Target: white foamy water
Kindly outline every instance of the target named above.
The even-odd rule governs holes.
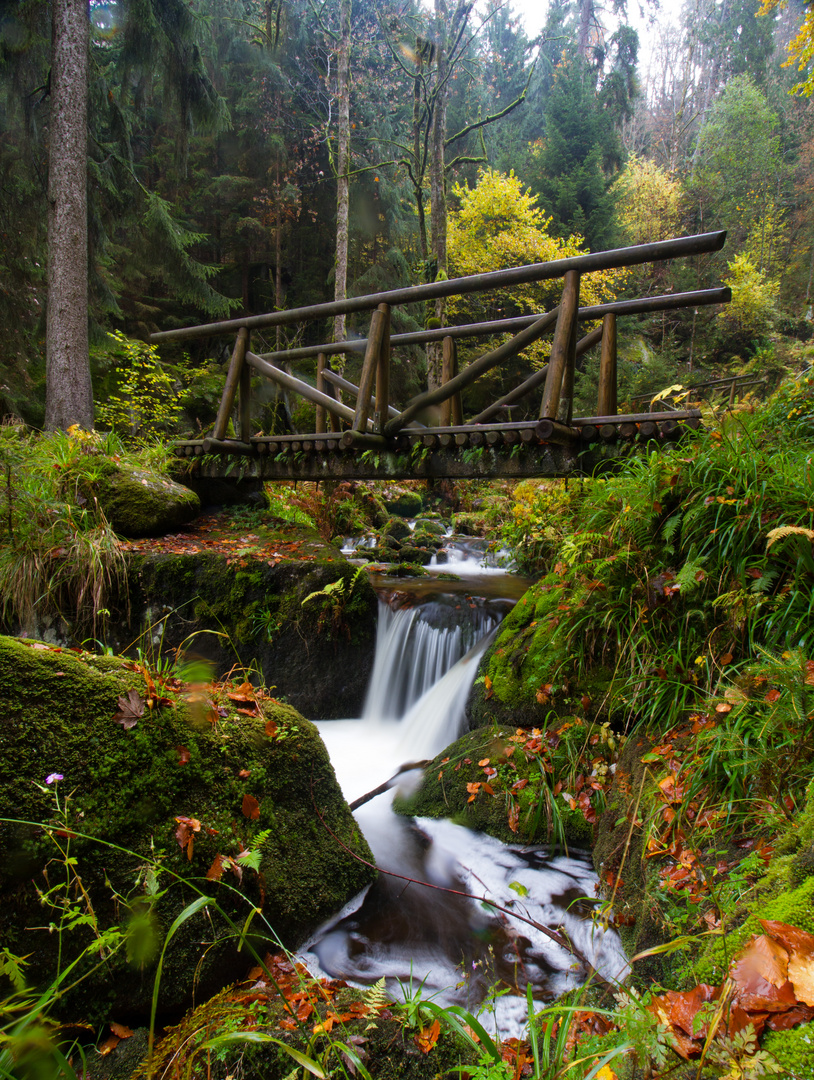
[[[589,917],[596,878],[587,855],[551,856],[540,849],[509,845],[446,820],[410,819],[392,813],[391,804],[395,789],[408,791],[421,780],[421,771],[414,769],[397,776],[392,787],[354,812],[380,868],[398,876],[383,875],[308,941],[301,956],[312,972],[366,986],[384,977],[392,996],[414,992],[443,1004],[459,1004],[476,1013],[487,1027],[505,1037],[521,1035],[526,1019],[526,986],[530,983],[537,1001],[549,1000],[584,981],[585,973],[570,952],[550,940],[534,923],[553,929],[563,927],[572,942],[604,978],[614,982],[626,976],[627,962],[615,931],[603,931]],[[363,719],[318,723],[346,799],[352,802],[390,780],[404,764],[433,758],[463,732],[466,700],[488,641],[490,619],[476,617],[469,627],[430,627],[415,607],[381,614],[375,669]],[[522,916],[520,920],[469,898],[431,887],[467,893]],[[485,1006],[484,999],[495,981],[510,989]],[[481,639],[461,657],[468,636]]]

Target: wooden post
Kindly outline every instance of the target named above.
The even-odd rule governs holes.
[[[449,335],[442,339],[442,365],[441,386],[445,385],[455,376],[456,342]],[[452,400],[448,397],[440,406],[439,426],[446,427],[452,424]]]
[[[240,393],[239,398],[239,425],[238,438],[248,444],[251,438],[251,385],[252,369],[245,362],[245,349],[244,351],[244,361],[241,368],[239,386]],[[247,330],[246,350],[249,346],[249,334]]]
[[[603,318],[597,414],[601,416],[611,416],[616,414],[618,406],[617,395],[617,332],[616,317],[615,313],[608,313]]]
[[[319,353],[317,357],[317,365],[316,386],[317,390],[323,393],[327,393],[326,386],[326,381],[323,376],[327,360],[325,353]],[[322,434],[326,432],[326,411],[321,404],[316,404],[315,433]]]
[[[390,378],[390,344],[391,328],[390,307],[386,304],[380,304],[377,310],[382,314],[383,327],[376,374],[376,406],[374,418],[374,430],[379,434],[383,433],[385,424],[389,418]]]
[[[220,442],[226,436],[229,421],[240,380],[248,344],[249,332],[245,326],[239,329],[229,367],[225,386],[213,432],[213,437]]]
[[[570,425],[573,413],[573,406],[575,371],[577,338],[577,321],[575,316],[572,326],[562,383],[557,414],[558,421],[566,425]]]
[[[557,419],[561,393],[570,358],[572,366],[575,358],[576,340],[575,324],[579,301],[579,288],[580,276],[577,270],[569,270],[565,275],[562,298],[551,350],[548,374],[545,384],[540,413],[541,418]]]
[[[457,341],[452,337],[448,335],[443,338],[442,347],[442,386],[453,379],[458,375],[457,349]],[[459,426],[463,423],[462,412],[461,394],[458,390],[451,398],[447,398],[442,404],[440,426]]]
[[[352,428],[357,431],[366,431],[374,385],[375,378],[378,367],[385,317],[381,309],[382,305],[372,314],[367,344],[359,386],[359,390]]]

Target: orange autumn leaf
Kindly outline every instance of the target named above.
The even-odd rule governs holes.
[[[134,1032],[128,1026],[111,1021],[110,1024],[111,1031],[120,1039],[125,1039],[133,1036]]]
[[[251,795],[247,793],[243,795],[241,810],[243,815],[250,819],[258,819],[260,815],[260,803]]]
[[[440,1032],[440,1020],[436,1019],[430,1027],[426,1029],[422,1029],[416,1036],[416,1043],[423,1054],[428,1054],[437,1042]]]

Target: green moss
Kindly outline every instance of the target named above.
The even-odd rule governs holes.
[[[104,460],[98,467],[98,477],[91,492],[85,493],[96,498],[115,532],[130,538],[161,535],[171,531],[192,520],[201,510],[200,498],[188,488],[166,477],[160,477],[148,471]]]
[[[33,823],[54,821],[54,791],[68,804],[71,854],[101,928],[121,924],[129,912],[143,912],[159,937],[200,888],[216,897],[222,915],[198,916],[183,925],[166,955],[161,1002],[173,1009],[187,1001],[197,977],[201,988],[215,988],[242,969],[227,919],[242,925],[252,907],[259,908],[252,930],[294,946],[368,881],[372,873],[341,846],[371,856],[341,796],[324,747],[314,727],[287,704],[266,702],[263,717],[241,715],[227,697],[216,711],[209,691],[198,704],[164,690],[174,701],[145,711],[128,731],[113,719],[120,697],[133,688],[144,699],[149,696],[143,676],[129,663],[0,638],[0,694],[7,705],[0,720],[0,765],[4,778],[0,807],[3,860],[0,870],[0,940],[19,955],[32,955],[28,974],[40,985],[53,977],[58,936],[40,929],[59,914],[44,913],[37,892],[58,880],[59,854],[52,839]],[[114,1006],[137,1013],[150,1001],[153,958],[141,971],[129,969],[122,949],[101,972],[89,977],[66,1006],[94,1016]],[[218,855],[233,859],[256,843],[261,857],[259,872],[229,862],[221,875],[206,879]],[[82,926],[63,937],[63,960],[70,959],[90,938]],[[200,822],[191,845],[178,839],[178,818]],[[46,775],[57,772],[65,776],[58,789],[44,786]],[[247,816],[245,795],[257,801],[257,816]],[[201,952],[202,935],[213,944]]]
[[[770,1054],[783,1070],[782,1075],[800,1080],[814,1075],[814,1025],[808,1023],[787,1031],[777,1032],[769,1032],[763,1037],[761,1048]]]
[[[580,809],[570,810],[563,796],[553,796],[553,788],[559,778],[568,776],[571,765],[570,742],[564,739],[550,753],[526,754],[522,748],[526,735],[515,741],[515,730],[498,727],[469,732],[439,754],[427,768],[420,786],[411,796],[395,798],[394,807],[401,814],[435,818],[450,817],[458,824],[485,832],[505,842],[564,842],[579,848],[589,848],[594,830]],[[587,724],[573,741],[586,737]]]
[[[796,888],[785,891],[772,898],[761,897],[750,905],[750,914],[737,929],[729,932],[724,939],[713,939],[695,963],[694,972],[699,981],[712,983],[722,981],[732,956],[746,944],[751,936],[764,933],[759,920],[779,921],[814,933],[814,877],[810,877]]]

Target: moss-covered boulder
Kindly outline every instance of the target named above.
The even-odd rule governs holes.
[[[421,783],[413,795],[396,797],[394,807],[400,814],[451,819],[460,825],[485,832],[505,842],[535,842],[589,848],[593,837],[593,825],[602,806],[602,789],[610,780],[599,731],[576,716],[545,731],[526,731],[501,727],[483,728],[467,733],[439,754],[426,769]],[[593,757],[593,774],[589,777],[574,770],[577,763],[588,759]]]
[[[423,500],[421,495],[418,491],[403,490],[396,499],[385,500],[385,506],[390,513],[405,518],[413,518],[421,514],[423,507]]]
[[[0,637],[0,776],[0,940],[11,953],[26,958],[24,972],[33,984],[45,986],[84,952],[67,983],[84,978],[59,1004],[60,1013],[73,1017],[142,1016],[149,1010],[159,952],[165,947],[159,999],[162,1010],[177,1010],[244,973],[250,958],[246,942],[239,952],[238,931],[247,929],[258,952],[279,941],[292,948],[371,879],[371,870],[352,855],[371,856],[342,797],[324,747],[313,725],[291,708],[247,687],[190,687],[149,674],[142,665]],[[172,923],[186,910],[188,914],[167,937]],[[204,905],[192,914],[188,904]]]
[[[252,666],[268,684],[297,709],[315,720],[360,715],[374,656],[378,601],[366,575],[348,564],[334,547],[313,544],[289,527],[280,541],[280,552],[290,552],[290,558],[230,557],[206,550],[193,554],[134,554],[129,563],[129,616],[110,629],[111,644],[121,652],[134,642],[140,652],[159,657],[176,657],[181,653],[208,662],[217,676],[236,665]]]
[[[421,517],[415,521],[415,531],[424,532],[436,537],[443,538],[447,535],[447,526],[440,520],[427,517]]]
[[[568,627],[562,620],[561,608],[571,601],[559,576],[555,573],[547,575],[528,589],[501,624],[496,638],[480,662],[487,679],[474,685],[467,706],[467,716],[472,727],[494,723],[542,727],[560,715],[566,715],[573,710],[574,702],[603,702],[605,714],[612,714],[614,702],[609,696],[610,671],[602,665],[601,658],[593,658],[589,670],[582,664],[579,681],[575,673],[575,645],[567,636]]]
[[[385,525],[381,528],[381,536],[383,540],[392,539],[401,543],[412,535],[412,531],[407,523],[401,517],[393,517],[387,521]]]
[[[200,512],[201,504],[198,495],[180,483],[147,470],[115,463],[109,459],[100,460],[98,475],[86,497],[95,497],[115,532],[128,538],[159,536],[176,530],[182,525],[190,521]]]
[[[287,1080],[298,1072],[293,1055],[308,1059],[318,1075],[361,1076],[355,1057],[367,1074],[380,1080],[433,1080],[452,1075],[478,1058],[473,1042],[459,1037],[445,1025],[421,1041],[418,1032],[432,1021],[420,1013],[412,1021],[406,1009],[389,1005],[382,994],[373,990],[362,991],[339,980],[314,979],[283,956],[270,956],[252,972],[252,979],[211,998],[183,1017],[156,1045],[154,1057],[148,1061],[142,1045],[143,1062],[134,1070],[133,1055],[123,1041],[113,1050],[113,1068],[105,1058],[93,1054],[87,1074],[90,1080],[134,1080],[167,1074],[192,1078],[207,1076],[249,1076],[264,1080]],[[114,1059],[121,1053],[121,1064]]]

